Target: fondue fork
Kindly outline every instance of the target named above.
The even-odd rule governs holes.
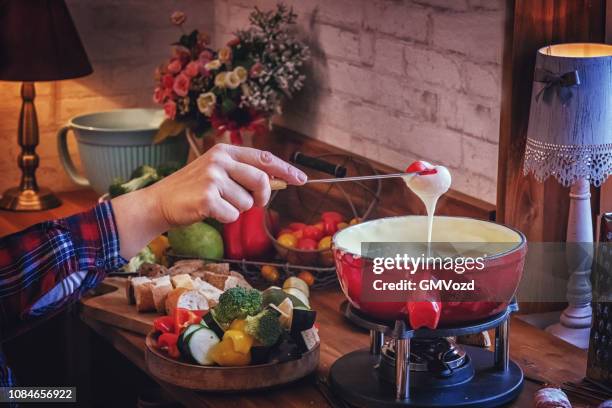
[[[396,173],[384,174],[361,176],[357,176],[338,178],[312,179],[307,180],[305,184],[316,183],[331,183],[344,182],[357,181],[374,180],[381,179],[398,178],[402,178],[409,175],[415,174],[418,172],[413,172],[409,173]],[[281,190],[287,188],[287,184],[284,180],[278,179],[270,179],[270,185],[272,190]]]

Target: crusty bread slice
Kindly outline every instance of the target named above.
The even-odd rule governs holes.
[[[193,284],[193,280],[189,274],[178,274],[180,275],[175,275],[171,277],[171,281],[174,288],[178,288],[183,287],[183,288],[192,289],[194,288]]]
[[[185,288],[177,288],[169,293],[166,300],[166,313],[171,316],[177,308],[184,308],[190,310],[202,310],[207,311],[210,307],[207,299],[204,294],[197,290],[189,290]]]
[[[169,270],[169,275],[189,274],[194,272],[205,271],[206,269],[204,268],[205,264],[204,260],[192,259],[187,260],[180,260],[174,263],[174,264]]]
[[[204,280],[222,291],[225,290],[225,283],[230,276],[225,274],[220,274],[212,272],[206,272],[204,276]]]
[[[208,263],[204,265],[204,269],[208,271],[220,274],[229,275],[230,273],[230,264],[228,263]]]
[[[151,280],[147,277],[133,277],[131,281],[133,288],[136,307],[137,312],[144,312],[151,311],[155,310],[155,303],[153,298],[152,289],[153,284]]]
[[[209,307],[209,304],[206,297],[200,292],[196,290],[189,290],[179,295],[176,307],[191,310],[195,310],[208,311]]]
[[[152,283],[152,293],[155,306],[156,310],[160,313],[165,313],[165,302],[168,294],[173,288],[170,277],[167,275],[154,279]]]
[[[214,286],[198,277],[194,281],[194,285],[195,289],[202,293],[209,300],[209,305],[213,303],[216,305],[218,302],[219,298],[223,291]]]
[[[181,288],[176,288],[169,292],[167,295],[165,303],[165,310],[167,315],[172,315],[177,306],[178,300],[181,294],[185,292],[189,291],[189,289],[183,287]]]

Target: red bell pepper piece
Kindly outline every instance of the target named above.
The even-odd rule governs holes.
[[[163,317],[156,318],[153,323],[154,329],[163,333],[170,333],[175,331],[175,325],[174,318],[171,316],[161,316]]]
[[[176,308],[174,315],[174,326],[175,330],[174,333],[178,335],[188,326],[194,324],[198,324],[202,321],[202,316],[194,311],[182,308]]]
[[[177,345],[178,339],[178,335],[174,333],[164,333],[158,337],[157,342],[159,348],[166,351],[170,357],[175,358],[180,358],[180,353]]]
[[[328,212],[323,212],[321,215],[321,219],[324,223],[328,222],[332,222],[336,224],[344,221],[344,217],[340,213],[333,211],[326,211]]]
[[[441,316],[442,304],[438,301],[416,301],[414,302],[407,302],[408,315],[410,326],[414,329],[418,329],[424,327],[431,329],[435,329],[438,325]]]
[[[230,259],[259,259],[265,257],[272,248],[272,242],[266,232],[264,223],[266,215],[266,209],[259,207],[254,207],[241,214],[237,220],[224,226],[223,234],[225,251],[225,256]],[[271,222],[274,231],[275,215],[271,214]]]

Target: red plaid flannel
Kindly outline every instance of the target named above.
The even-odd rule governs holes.
[[[20,232],[0,238],[0,341],[3,335],[17,329],[21,323],[30,319],[47,316],[78,299],[88,290],[100,283],[107,273],[122,266],[126,262],[119,254],[119,241],[111,204],[105,202],[86,212],[62,219],[40,223]],[[0,384],[11,384],[10,371],[1,364],[3,360],[0,354]]]

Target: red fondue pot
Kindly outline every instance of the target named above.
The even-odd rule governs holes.
[[[500,253],[489,253],[483,258],[484,267],[480,270],[470,272],[470,279],[475,279],[477,287],[481,288],[487,294],[480,297],[476,294],[477,301],[442,301],[439,322],[441,326],[472,322],[494,315],[505,309],[517,290],[522,274],[527,247],[525,236],[520,232],[500,224],[468,218],[456,217],[438,217],[434,218],[433,241],[440,241],[443,237],[446,241],[471,242],[491,242],[502,243]],[[381,298],[374,301],[366,301],[363,294],[365,274],[373,274],[373,259],[360,256],[360,241],[371,242],[402,242],[415,237],[402,237],[401,231],[415,231],[424,230],[422,236],[426,236],[426,216],[406,216],[377,219],[345,228],[334,235],[332,247],[338,278],[343,292],[352,305],[370,317],[385,320],[408,319],[411,300],[411,292],[401,292],[400,296],[406,296],[405,301],[385,301]]]

